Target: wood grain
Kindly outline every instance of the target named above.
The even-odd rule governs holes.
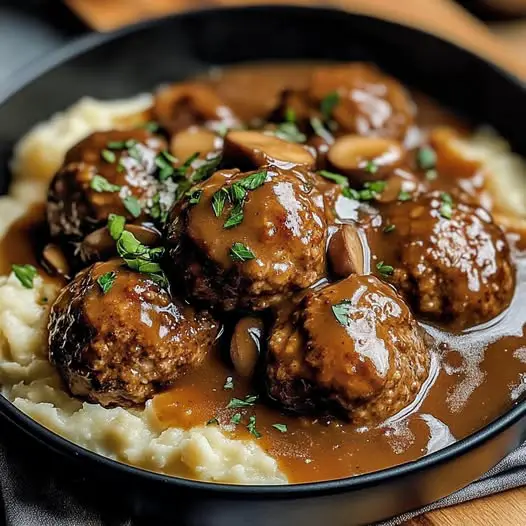
[[[317,2],[313,0],[269,0],[265,2],[251,0],[65,0],[92,28],[102,31],[107,31],[141,20],[162,16],[179,10],[222,5],[276,4],[283,3],[307,5],[330,5],[400,22],[426,30],[453,41],[499,64],[513,73],[526,79],[526,53],[516,52],[518,48],[526,49],[526,23],[511,26],[499,25],[493,32],[449,0],[332,0],[325,2]],[[406,526],[522,526],[526,524],[526,488],[520,488],[453,507],[435,511],[406,522]]]

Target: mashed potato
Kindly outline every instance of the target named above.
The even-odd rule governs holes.
[[[49,307],[59,291],[36,277],[34,289],[25,289],[12,274],[0,278],[0,380],[3,394],[24,412],[63,437],[102,455],[151,470],[214,482],[281,484],[288,482],[276,463],[255,441],[232,440],[215,426],[194,428],[190,430],[162,427],[149,401],[143,411],[118,408],[107,409],[97,405],[79,402],[65,391],[56,372],[47,359],[46,325]],[[9,196],[0,197],[0,236],[10,224],[24,213],[30,203],[44,198],[49,181],[61,164],[66,150],[91,132],[122,126],[144,117],[152,98],[148,95],[142,95],[132,99],[113,102],[102,102],[87,98],[30,131],[17,145],[12,165],[14,177]],[[462,155],[480,161],[486,169],[489,189],[493,191],[500,207],[511,209],[518,216],[525,217],[526,165],[523,160],[511,154],[507,144],[496,136],[485,131],[468,140],[456,138],[451,145]],[[509,192],[509,187],[525,189],[521,192]]]

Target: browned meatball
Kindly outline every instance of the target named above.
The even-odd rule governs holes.
[[[500,313],[510,304],[515,288],[515,271],[510,258],[510,249],[503,232],[493,221],[489,213],[482,208],[476,208],[459,201],[452,200],[448,194],[436,192],[420,197],[416,201],[398,202],[382,210],[383,224],[373,218],[374,228],[368,227],[372,253],[376,259],[371,267],[392,283],[407,299],[415,311],[428,318],[448,324],[450,328],[459,330],[490,320]]]
[[[323,199],[311,183],[309,174],[302,166],[287,171],[267,165],[254,172],[242,173],[237,170],[224,170],[217,172],[209,179],[194,188],[190,197],[172,210],[167,233],[167,241],[175,277],[182,277],[186,283],[188,292],[193,298],[228,310],[239,308],[263,309],[282,300],[297,290],[310,286],[325,274],[325,248],[327,233],[323,207]]]
[[[87,234],[106,224],[109,214],[113,213],[124,216],[130,221],[152,220],[153,208],[161,203],[168,207],[173,200],[174,190],[171,182],[161,183],[156,173],[157,169],[156,156],[167,148],[164,140],[140,129],[141,130],[96,132],[80,142],[67,153],[63,167],[52,180],[48,193],[47,216],[52,237],[70,241],[78,241]]]
[[[273,329],[268,348],[267,385],[269,395],[287,409],[305,413],[326,413],[347,418],[357,425],[375,425],[395,414],[412,402],[427,377],[429,368],[429,355],[420,329],[407,306],[392,288],[375,277],[354,274],[345,280],[319,290],[308,292],[289,318],[278,320]]]
[[[104,263],[98,263],[82,272],[62,290],[51,310],[49,325],[49,354],[51,362],[56,365],[64,381],[73,395],[106,406],[130,406],[143,403],[158,392],[168,387],[189,370],[198,366],[212,348],[217,332],[217,324],[207,313],[197,311],[182,302],[174,299],[147,274],[136,273],[122,266],[119,259]],[[104,284],[112,283],[110,288],[104,292]]]
[[[400,83],[370,65],[362,63],[350,63],[352,64],[319,67],[315,69],[312,78],[309,93],[310,98],[317,104],[321,105],[323,100],[330,94],[338,93],[338,98],[332,110],[332,117],[339,126],[340,131],[355,133],[361,135],[374,135],[398,139],[402,139],[413,122],[415,110],[414,105],[409,95]]]

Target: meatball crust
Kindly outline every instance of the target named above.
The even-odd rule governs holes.
[[[187,199],[172,210],[167,232],[167,240],[174,279],[182,278],[186,284],[190,297],[227,310],[239,308],[264,309],[281,301],[297,291],[313,284],[325,274],[325,249],[327,234],[322,197],[311,183],[309,173],[299,166],[288,171],[268,165],[255,172],[242,173],[238,170],[217,171],[210,179],[193,188],[192,196],[198,195],[199,199]],[[254,185],[258,177],[260,184]]]
[[[125,216],[127,220],[139,222],[151,218],[147,212],[156,193],[165,200],[170,198],[166,185],[160,183],[155,173],[158,168],[155,161],[158,154],[166,149],[166,141],[142,129],[138,130],[98,132],[94,133],[74,146],[66,155],[64,164],[52,181],[49,189],[47,203],[47,214],[51,237],[67,241],[79,241],[88,234],[105,224],[110,213]],[[127,198],[137,199],[141,210],[135,211],[127,205]]]
[[[375,425],[398,412],[413,401],[428,375],[430,358],[421,330],[406,304],[391,287],[375,277],[355,274],[344,280],[319,290],[308,292],[290,315],[276,321],[269,340],[266,372],[268,395],[290,411],[312,414],[323,413],[346,418],[358,425]]]
[[[198,366],[212,348],[218,329],[217,323],[205,312],[198,312],[182,302],[174,299],[148,275],[134,272],[122,266],[120,259],[104,263],[98,263],[79,273],[73,281],[64,288],[52,307],[49,322],[49,357],[73,395],[104,406],[130,406],[142,404],[157,393],[170,386],[189,370]],[[104,276],[114,279],[111,288],[103,293]]]
[[[339,97],[332,111],[332,117],[339,126],[341,131],[353,133],[360,135],[373,135],[398,139],[403,139],[408,129],[414,123],[415,106],[405,88],[395,79],[384,74],[372,65],[361,63],[350,63],[352,64],[319,67],[314,70],[309,90],[309,96],[316,104],[320,104],[330,94],[337,93]]]
[[[474,207],[457,200],[450,203],[450,196],[434,192],[420,197],[416,201],[398,202],[389,206],[382,214],[384,222],[396,227],[389,235],[392,242],[386,243],[384,227],[374,229],[372,253],[380,260],[394,267],[393,275],[386,277],[409,302],[414,311],[432,320],[445,323],[452,329],[461,330],[491,320],[505,310],[512,300],[515,288],[515,270],[510,257],[510,249],[504,234],[485,209]]]

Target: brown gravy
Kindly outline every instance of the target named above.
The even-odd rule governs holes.
[[[523,300],[526,295],[526,259],[517,243],[514,254],[518,276],[514,299],[507,311],[496,320],[461,334],[453,335],[431,326],[424,326],[437,342],[433,357],[430,376],[418,399],[397,418],[393,418],[376,428],[357,428],[337,420],[321,422],[311,418],[286,415],[260,399],[252,407],[226,408],[233,398],[242,399],[257,392],[249,381],[236,375],[223,358],[220,350],[197,370],[183,377],[175,388],[155,397],[154,404],[159,419],[167,426],[191,427],[202,425],[220,425],[233,438],[254,439],[248,427],[250,417],[255,416],[258,443],[275,458],[291,483],[298,483],[334,479],[370,472],[417,459],[466,436],[492,421],[520,400],[526,388],[526,311],[523,307]],[[286,85],[300,88],[306,83],[308,66],[246,66],[211,75],[210,80],[220,95],[244,119],[261,118],[274,106],[280,90]],[[0,243],[0,263],[3,274],[9,272],[12,263],[31,263],[36,266],[34,242],[43,225],[43,208],[38,206],[12,225]],[[464,131],[468,128],[453,116],[422,97],[416,97],[419,108],[419,125],[421,129],[442,124]],[[478,165],[458,166],[457,175],[467,180],[477,177]],[[438,164],[452,162],[440,156]]]

